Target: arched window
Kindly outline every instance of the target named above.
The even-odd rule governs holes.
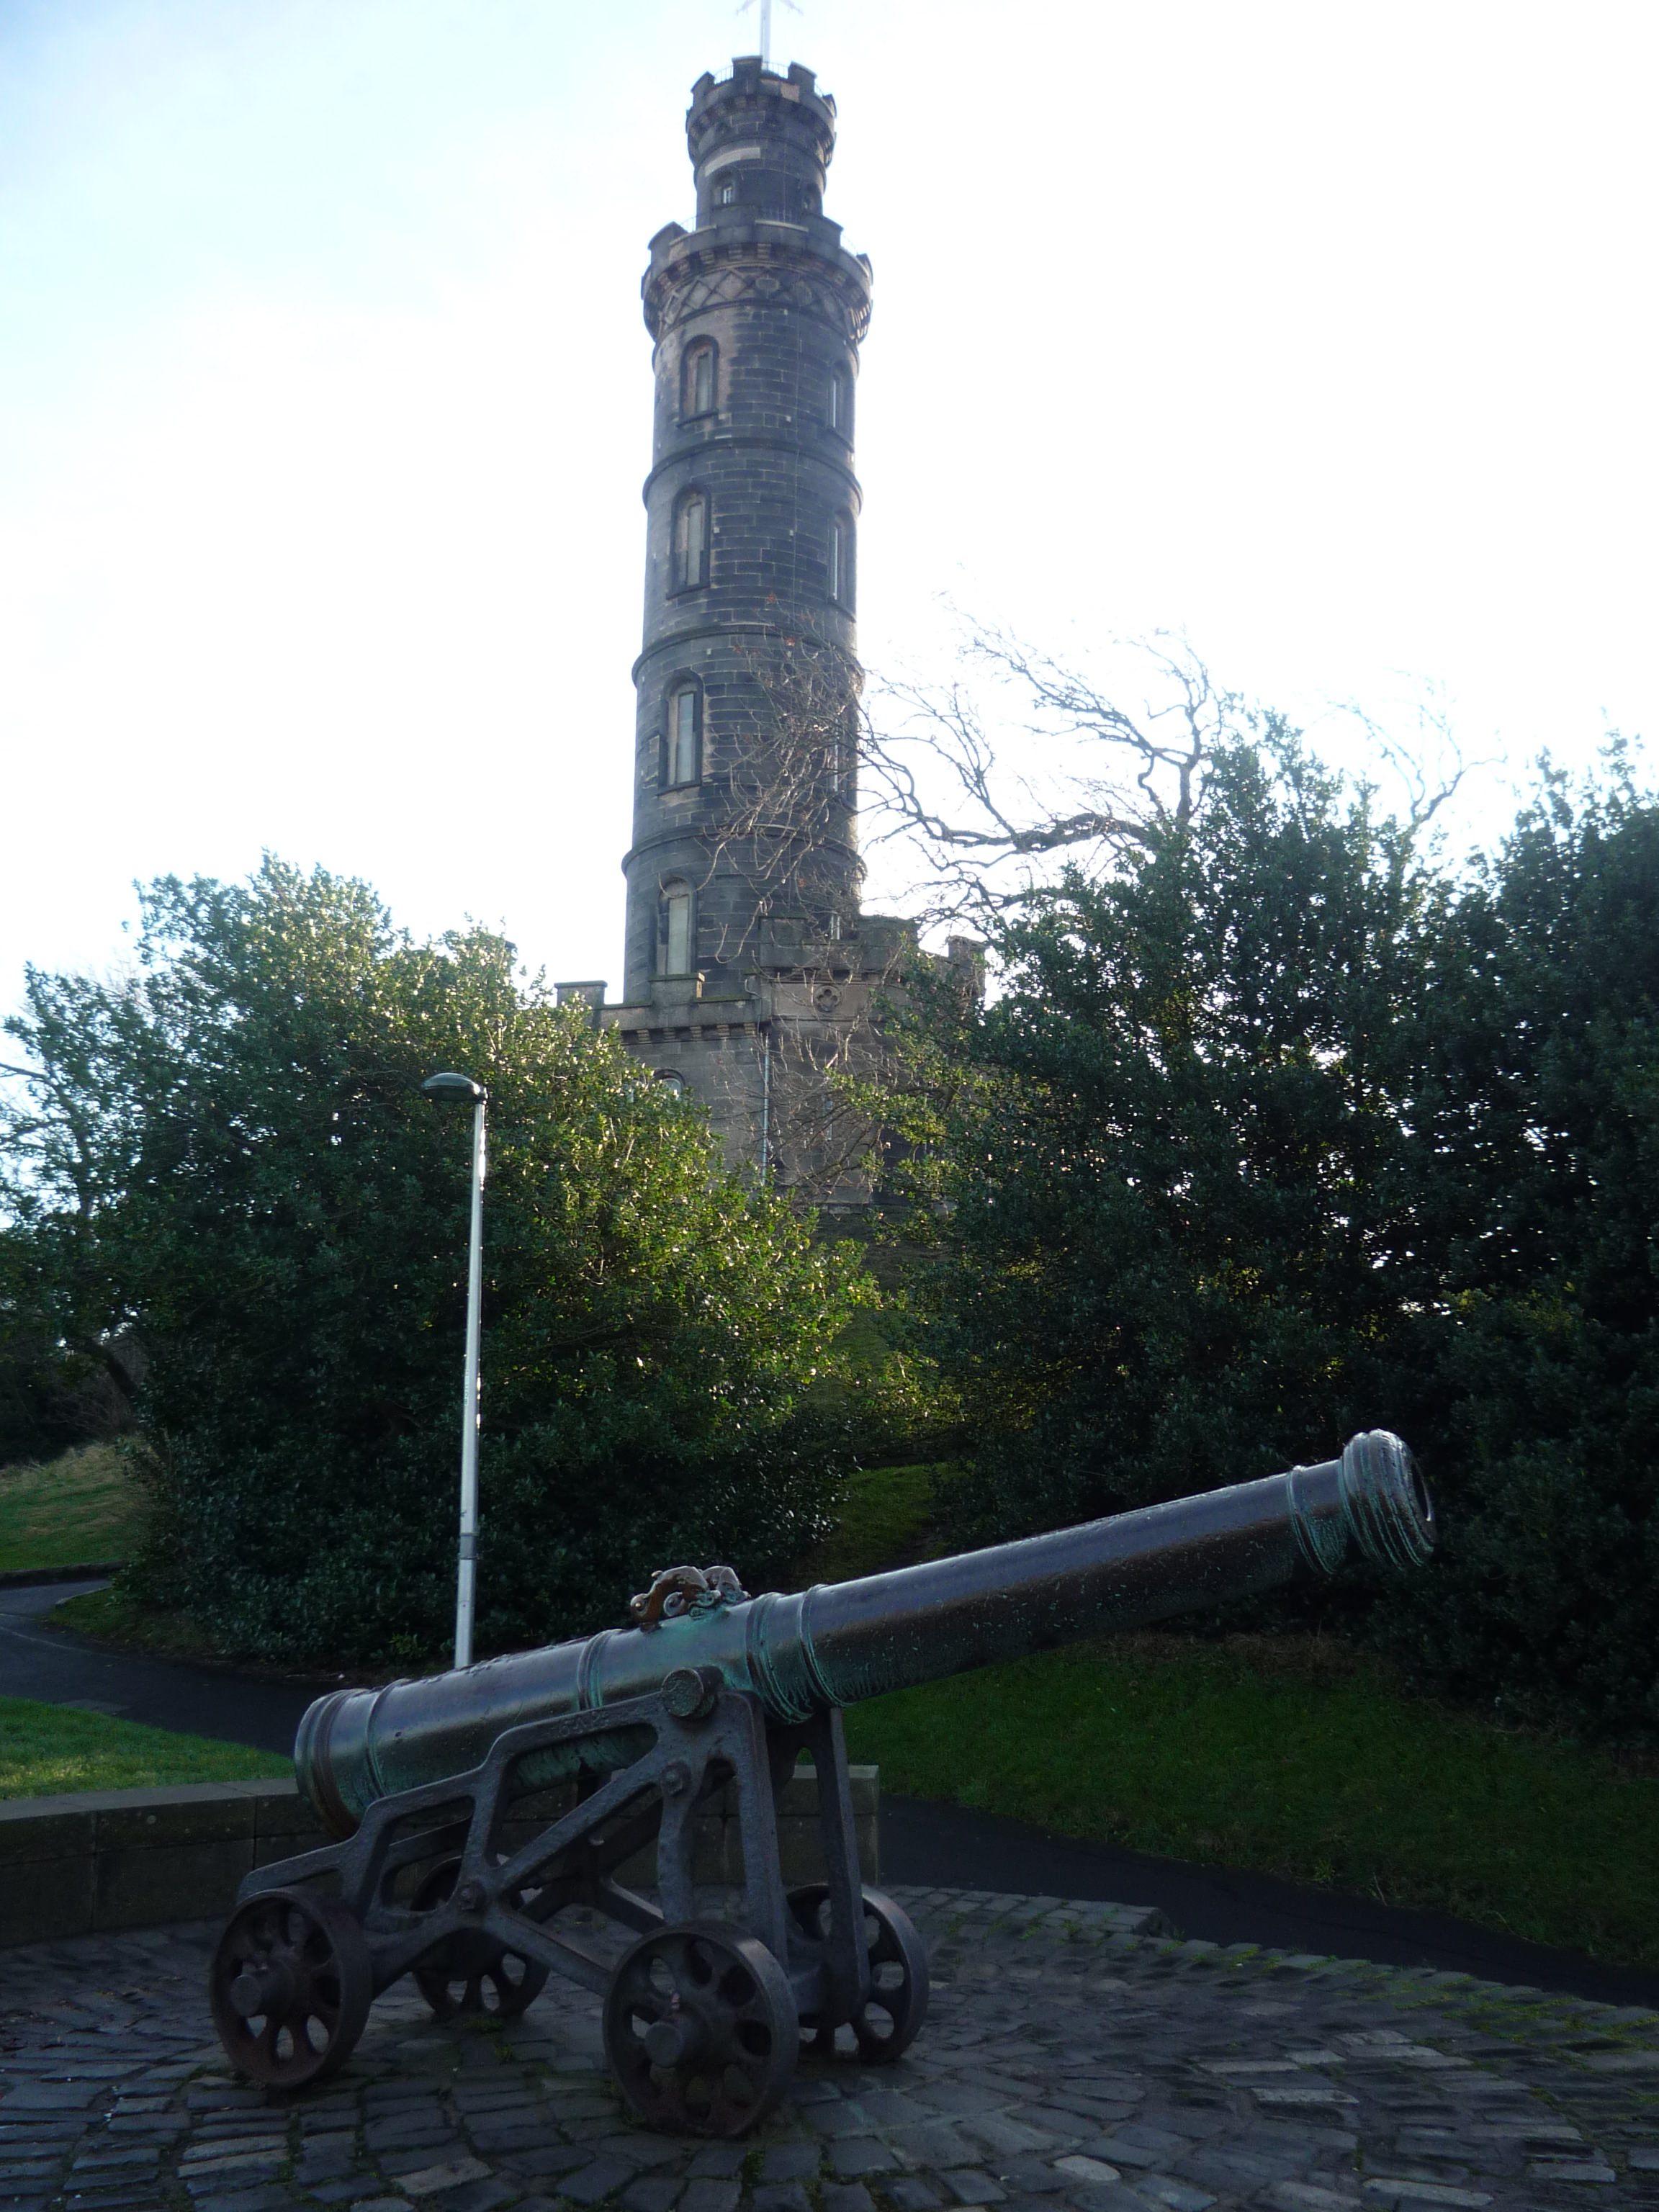
[[[686,350],[683,368],[682,415],[688,418],[713,413],[716,406],[716,349],[712,342],[705,340],[696,343]]]
[[[854,604],[854,535],[850,518],[838,514],[831,522],[829,549],[829,595],[831,600],[850,611]]]
[[[850,443],[852,436],[852,382],[849,372],[844,365],[836,365],[830,372],[827,404],[827,426]]]
[[[694,785],[701,780],[702,694],[700,684],[686,681],[670,692],[664,764],[664,782],[670,787]]]
[[[659,973],[665,976],[687,976],[692,973],[693,933],[693,896],[689,885],[672,880],[664,885],[659,910]]]
[[[708,581],[708,511],[707,500],[701,491],[692,490],[683,495],[676,507],[674,540],[674,589],[687,589],[701,586]]]
[[[678,1071],[669,1069],[656,1070],[655,1080],[671,1094],[678,1097],[684,1096],[687,1089],[685,1079]]]

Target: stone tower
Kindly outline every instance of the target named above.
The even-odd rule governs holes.
[[[603,1012],[643,1062],[706,1102],[731,1160],[833,1201],[859,1195],[839,1169],[826,1071],[856,1057],[860,1017],[895,960],[897,927],[860,915],[856,828],[856,540],[862,495],[854,471],[855,391],[872,289],[869,259],[847,252],[822,206],[836,133],[836,106],[799,64],[780,76],[751,57],[695,85],[686,127],[696,191],[695,228],[672,222],[653,238],[641,291],[656,368],[653,465],[646,482],[647,547],[643,647],[635,667],[637,708],[623,1002]]]

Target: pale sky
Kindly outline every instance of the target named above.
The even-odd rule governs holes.
[[[755,46],[754,15],[706,0],[0,0],[0,1006],[14,1002],[23,963],[101,965],[119,957],[134,879],[167,871],[241,876],[264,848],[368,878],[417,931],[472,917],[506,927],[531,963],[617,986],[652,388],[637,289],[650,234],[691,210],[682,122],[691,82]],[[1334,697],[1395,714],[1419,682],[1441,686],[1467,752],[1522,764],[1542,745],[1583,761],[1609,724],[1656,734],[1656,14],[1650,0],[1545,7],[1510,0],[1109,0],[1024,11],[986,0],[779,0],[774,58],[815,66],[842,125],[826,208],[876,265],[876,306],[860,394],[861,650],[872,672],[948,673],[942,594],[1079,662],[1109,635],[1182,629],[1227,684],[1310,719]],[[1475,787],[1461,830],[1502,819],[1502,776]]]

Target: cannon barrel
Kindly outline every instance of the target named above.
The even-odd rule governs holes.
[[[294,1754],[300,1787],[326,1827],[343,1837],[377,1799],[471,1769],[507,1728],[653,1693],[675,1669],[712,1669],[727,1687],[753,1693],[772,1718],[785,1724],[899,1688],[1279,1586],[1302,1573],[1332,1575],[1353,1547],[1373,1562],[1401,1568],[1425,1559],[1434,1543],[1433,1507],[1409,1452],[1396,1437],[1377,1430],[1353,1437],[1340,1459],[1030,1538],[800,1593],[731,1597],[670,1619],[489,1660],[434,1677],[333,1693],[314,1703],[301,1719]],[[534,1784],[556,1778],[558,1755],[550,1753]],[[618,1742],[615,1764],[628,1764],[638,1747]]]

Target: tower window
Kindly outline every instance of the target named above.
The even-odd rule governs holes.
[[[665,888],[661,903],[659,951],[660,973],[666,976],[684,976],[691,974],[692,948],[692,893],[684,884],[672,884]]]
[[[708,518],[707,500],[700,491],[684,494],[676,512],[674,563],[676,589],[687,589],[703,586],[708,579]]]
[[[843,366],[836,366],[831,369],[829,381],[827,407],[827,426],[850,442],[852,431],[852,389],[850,375]]]
[[[713,413],[716,404],[716,353],[713,343],[703,341],[687,349],[684,369],[683,414],[688,417]]]
[[[714,198],[715,205],[729,205],[736,204],[738,197],[736,179],[728,176],[719,182],[714,188]]]
[[[836,516],[831,523],[829,549],[829,592],[833,602],[850,610],[854,603],[853,588],[853,531],[850,520],[844,516]]]
[[[702,698],[700,686],[687,683],[670,694],[664,780],[670,787],[697,784],[701,776],[700,749]]]

